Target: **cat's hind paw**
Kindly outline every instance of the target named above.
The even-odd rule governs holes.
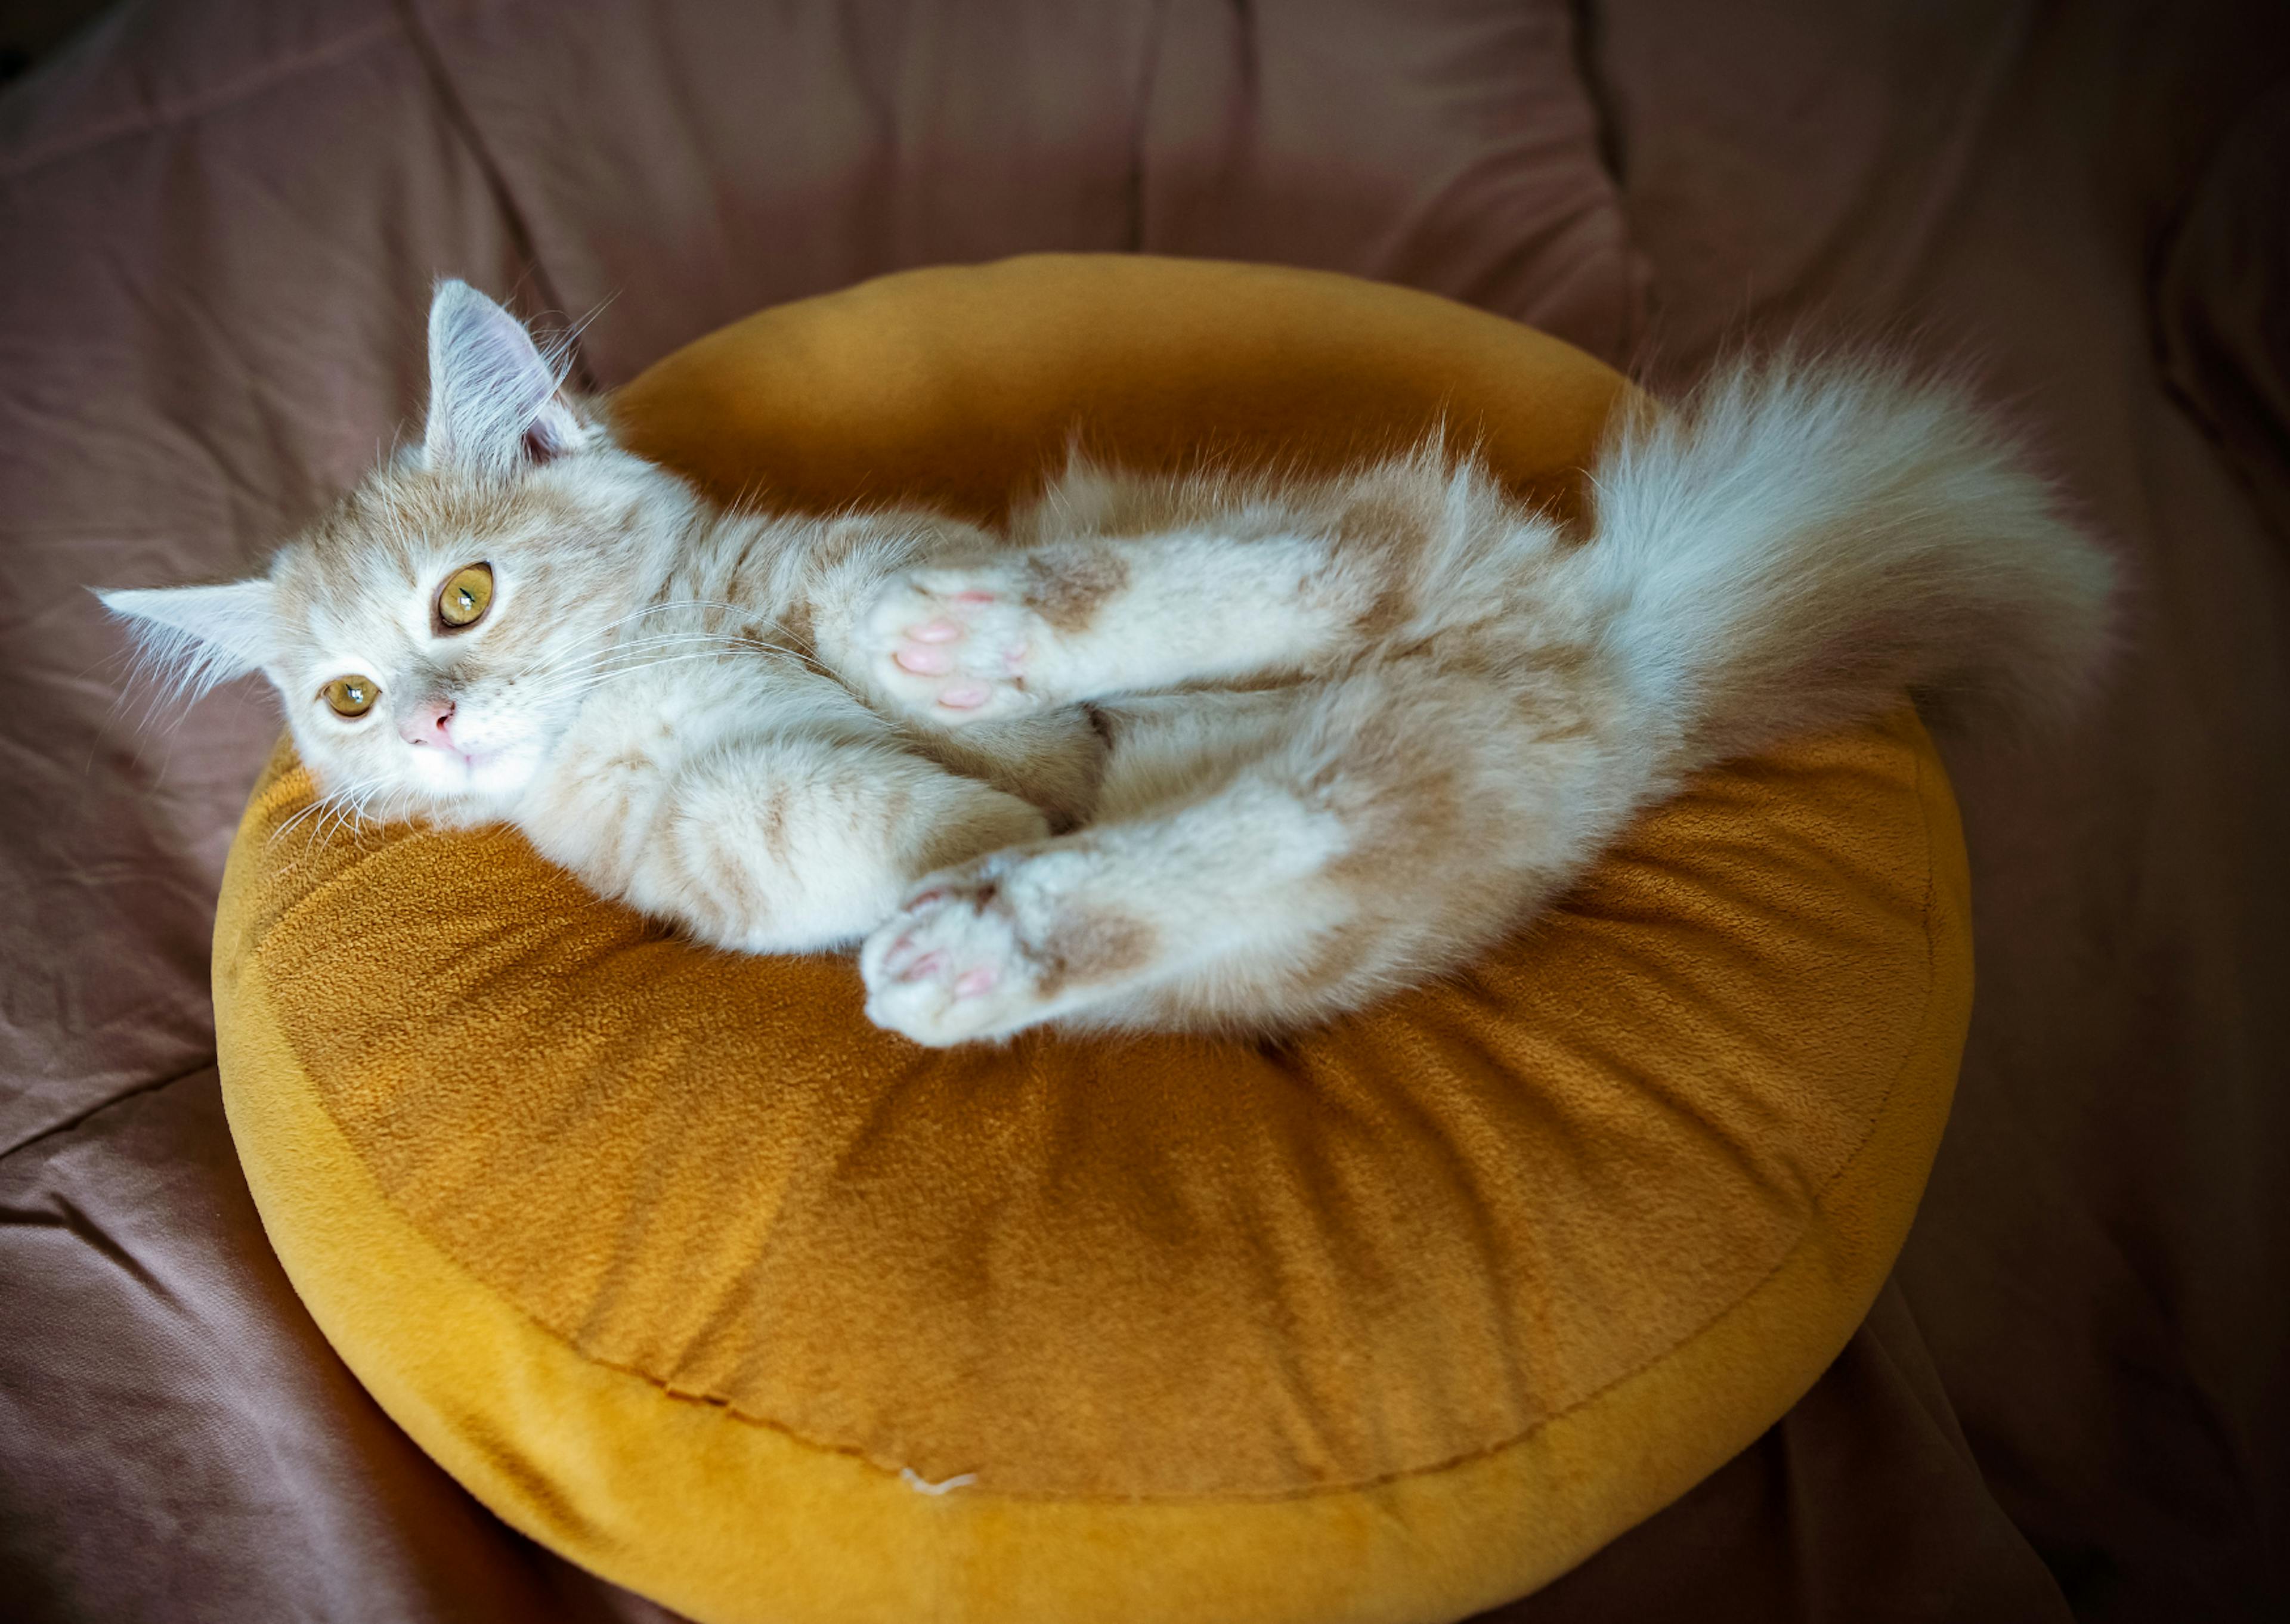
[[[872,676],[877,684],[914,714],[952,726],[1034,709],[1052,701],[1041,692],[1039,666],[1047,628],[990,567],[972,570],[925,568],[905,572],[890,579],[865,617],[862,630]]]
[[[914,898],[862,945],[860,964],[868,990],[866,1013],[874,1024],[933,1047],[1005,1035],[1042,1019],[1047,1001],[1035,961],[1023,946],[1011,916],[993,906],[993,887],[948,883],[933,885]]]

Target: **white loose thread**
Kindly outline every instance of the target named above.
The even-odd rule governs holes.
[[[976,1473],[959,1474],[935,1483],[922,1477],[909,1467],[901,1468],[901,1479],[909,1488],[921,1494],[937,1496],[975,1483]]]

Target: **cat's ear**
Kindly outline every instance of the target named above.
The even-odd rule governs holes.
[[[195,697],[220,682],[262,666],[277,644],[274,587],[269,580],[259,578],[224,585],[100,591],[96,594],[108,610],[132,624],[146,663],[188,697]]]
[[[597,432],[582,420],[562,392],[563,376],[513,316],[464,282],[445,279],[435,290],[428,324],[430,397],[424,438],[424,460],[430,468],[456,467],[501,476],[578,449]]]

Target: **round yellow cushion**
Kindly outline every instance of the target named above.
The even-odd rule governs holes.
[[[256,791],[230,860],[217,932],[214,996],[230,1122],[272,1240],[322,1328],[394,1418],[517,1528],[608,1577],[707,1621],[1320,1624],[1453,1619],[1535,1588],[1680,1493],[1779,1417],[1846,1340],[1902,1243],[1943,1124],[1971,997],[1966,864],[1947,782],[1928,740],[1908,713],[1714,772],[1642,824],[1565,905],[1469,974],[1283,1044],[1030,1036],[1007,1047],[927,1052],[869,1027],[848,961],[739,957],[694,948],[585,892],[508,831],[312,833],[309,780],[284,748]],[[722,491],[800,508],[915,497],[990,516],[1075,434],[1132,463],[1275,455],[1324,465],[1447,424],[1523,492],[1565,508],[1604,419],[1632,394],[1611,371],[1548,337],[1427,296],[1323,274],[1086,256],[909,273],[758,315],[665,360],[617,397],[634,443]]]

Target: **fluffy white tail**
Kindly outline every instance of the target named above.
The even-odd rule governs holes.
[[[1678,724],[1686,754],[1704,761],[1752,750],[1787,734],[1873,715],[1905,691],[2036,717],[2062,710],[2084,688],[2107,642],[2115,569],[2109,556],[2060,515],[2048,488],[2022,465],[2009,438],[1954,389],[1872,364],[1811,363],[1787,356],[1729,368],[1671,412],[1645,413],[1615,429],[1595,467],[1597,540],[1577,555],[1597,590],[1617,606],[1612,635],[1644,697]]]

